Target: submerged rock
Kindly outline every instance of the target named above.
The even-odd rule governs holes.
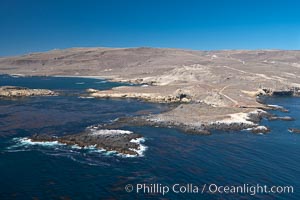
[[[77,145],[78,147],[85,148],[92,147],[98,149],[103,149],[107,151],[116,151],[117,153],[129,155],[139,156],[141,150],[141,144],[139,144],[138,139],[141,139],[143,137],[141,135],[130,132],[132,131],[101,129],[91,128],[86,131],[82,133],[69,135],[58,137],[41,134],[36,134],[30,137],[32,142],[52,142],[57,141],[57,142],[72,146],[73,145]]]
[[[252,133],[258,134],[263,133],[264,134],[265,133],[269,133],[270,131],[271,130],[267,127],[263,126],[256,126],[258,127],[254,127],[250,129]]]
[[[273,110],[276,110],[287,113],[288,111],[289,113],[289,110],[281,106],[275,105],[266,105],[266,108]]]
[[[287,121],[294,121],[295,119],[289,116],[284,116],[282,117],[274,115],[273,116],[269,116],[266,118],[270,121],[278,120]]]
[[[4,86],[0,87],[0,97],[12,98],[19,97],[39,96],[52,96],[57,95],[57,93],[53,91],[45,89],[30,89],[25,87],[9,86]]]
[[[292,133],[296,133],[300,134],[300,129],[294,128],[289,128],[288,131]]]

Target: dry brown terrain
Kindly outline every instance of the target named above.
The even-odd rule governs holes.
[[[39,96],[50,96],[59,95],[53,91],[44,89],[31,89],[22,87],[8,86],[2,86],[4,87],[0,87],[0,98],[11,98],[22,97]]]
[[[174,49],[137,48],[74,48],[63,50],[54,50],[43,53],[34,53],[22,56],[4,58],[0,58],[0,73],[5,74],[44,75],[50,76],[54,75],[71,76],[90,76],[101,77],[116,81],[123,81],[143,84],[142,86],[126,87],[120,87],[107,91],[92,91],[91,96],[105,97],[140,98],[151,101],[164,102],[183,102],[180,106],[175,109],[157,116],[152,116],[152,119],[168,122],[176,122],[180,124],[189,125],[196,127],[203,123],[226,122],[248,123],[246,113],[252,112],[263,106],[256,101],[256,95],[261,92],[260,88],[270,88],[274,90],[284,90],[288,88],[300,87],[300,51],[264,50],[251,50],[197,51]]]

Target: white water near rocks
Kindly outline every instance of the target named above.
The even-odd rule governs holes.
[[[239,199],[264,199],[299,200],[300,148],[300,134],[288,132],[288,128],[299,128],[300,101],[296,98],[273,98],[266,102],[276,105],[281,105],[291,112],[283,114],[279,111],[269,111],[280,116],[292,116],[296,121],[268,121],[264,119],[259,125],[271,128],[270,134],[259,135],[244,131],[229,132],[217,131],[208,136],[190,135],[171,128],[139,127],[120,127],[119,130],[126,130],[143,135],[147,140],[142,144],[148,146],[142,157],[131,158],[91,147],[84,149],[75,146],[61,145],[35,145],[18,142],[22,138],[29,137],[34,133],[52,134],[60,136],[82,132],[92,125],[97,124],[111,123],[114,119],[126,116],[134,116],[137,111],[156,108],[137,101],[80,99],[75,96],[60,96],[54,97],[33,98],[16,101],[2,101],[0,112],[2,137],[0,143],[1,150],[0,155],[1,159],[0,172],[1,182],[0,199],[8,199],[16,196],[16,199],[33,199],[31,197],[55,199],[65,197],[73,199],[110,199],[113,194],[120,199],[146,198],[153,199],[165,198],[170,199],[222,199],[226,200]],[[223,185],[234,185],[246,183],[252,184],[281,185],[293,185],[295,190],[294,194],[258,194],[254,197],[247,195],[202,194],[190,195],[167,194],[169,196],[149,195],[134,196],[124,190],[124,185],[139,183],[160,183],[173,184],[178,182],[199,184],[212,183]],[[42,78],[15,78],[8,77],[0,81],[0,84],[13,85],[9,80],[13,79],[15,85],[30,87],[38,84],[48,89],[59,89],[63,86],[65,90],[75,88],[84,90],[92,85],[96,88],[96,85],[110,88],[109,83],[103,84],[94,84],[95,80],[54,79],[50,77]],[[77,85],[76,82],[87,82],[83,85]]]
[[[84,149],[94,153],[95,152],[101,153],[104,155],[114,155],[124,157],[140,157],[144,156],[144,152],[148,149],[147,148],[143,143],[145,142],[145,138],[141,137],[142,138],[132,139],[130,142],[138,144],[138,147],[135,149],[129,149],[134,151],[139,155],[134,155],[119,153],[115,151],[108,151],[102,148],[96,148],[96,145],[92,145],[88,146],[82,148],[77,145],[74,145],[70,146],[70,148],[78,150]],[[29,138],[26,137],[22,138],[13,138],[13,142],[16,143],[9,147],[6,148],[11,151],[15,151],[28,150],[30,146],[38,145],[38,146],[51,148],[51,147],[55,149],[56,150],[61,146],[68,146],[65,144],[61,143],[57,141],[43,142],[37,141],[33,141]],[[124,130],[108,130],[110,129],[97,130],[92,127],[87,128],[90,130],[92,135],[115,135],[130,134],[134,133],[132,131]]]

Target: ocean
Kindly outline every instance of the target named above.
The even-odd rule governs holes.
[[[300,134],[290,133],[287,128],[300,128],[300,98],[290,97],[276,97],[264,99],[269,104],[279,105],[288,109],[290,113],[283,113],[279,111],[270,111],[281,116],[292,116],[296,121],[272,121],[262,120],[261,124],[271,128],[271,132],[267,134],[253,134],[247,131],[234,131],[230,132],[214,131],[212,135],[206,136],[188,134],[172,128],[126,126],[121,129],[141,134],[146,139],[143,143],[144,151],[141,156],[133,157],[120,156],[113,152],[99,151],[89,148],[83,149],[50,143],[33,144],[23,139],[34,134],[64,135],[80,133],[90,126],[110,122],[120,117],[159,113],[168,109],[168,105],[149,103],[137,100],[111,99],[98,99],[82,97],[86,88],[105,89],[125,85],[120,83],[113,83],[103,80],[87,78],[47,77],[14,77],[6,75],[0,75],[0,86],[9,85],[49,89],[61,92],[60,96],[22,98],[11,100],[0,99],[0,199],[143,199],[261,199],[300,200]],[[250,186],[292,186],[294,191],[289,193],[279,192],[254,192]],[[219,191],[213,192],[216,186],[221,187],[242,186],[249,189],[240,193]],[[162,189],[169,189],[167,193],[162,193]],[[213,191],[208,192],[209,186]]]

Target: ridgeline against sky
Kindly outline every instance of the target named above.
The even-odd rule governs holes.
[[[0,56],[14,55],[38,51],[44,51],[56,48],[103,46],[110,47],[135,47],[142,46],[197,49],[201,50],[222,49],[300,49],[300,1],[294,0],[254,0],[250,1],[230,0],[203,1],[199,0],[187,0],[183,1],[173,0],[101,0],[95,1],[87,0],[83,1],[75,0],[47,0],[43,1],[33,0],[24,1],[18,0],[0,0]]]

